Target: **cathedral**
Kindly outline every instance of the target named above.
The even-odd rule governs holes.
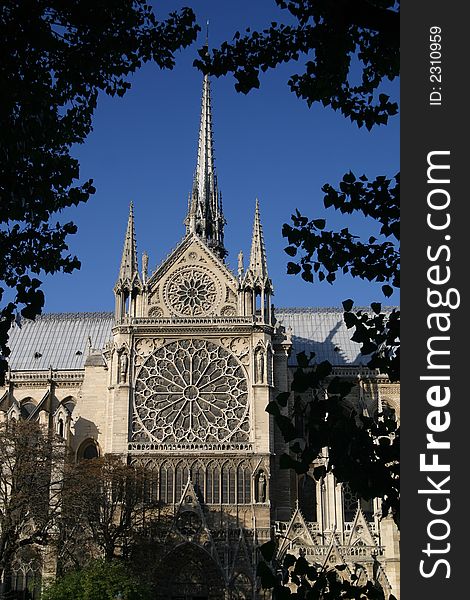
[[[372,415],[387,405],[399,413],[399,388],[381,375],[368,370],[355,342],[351,341],[340,308],[275,308],[272,301],[275,283],[270,279],[262,226],[262,207],[255,201],[251,249],[238,257],[237,273],[227,267],[224,237],[226,224],[214,165],[210,81],[204,77],[196,168],[181,242],[153,272],[149,271],[147,254],[138,262],[133,206],[129,213],[121,261],[116,260],[115,313],[69,313],[47,314],[13,327],[10,336],[11,358],[5,389],[0,394],[0,419],[30,419],[52,425],[68,445],[77,461],[112,454],[121,456],[128,464],[145,466],[155,474],[151,493],[173,518],[172,530],[165,542],[164,556],[154,563],[155,600],[252,600],[265,597],[256,576],[257,547],[276,535],[281,559],[286,552],[326,565],[344,565],[344,572],[375,581],[385,592],[399,597],[399,536],[391,517],[381,518],[378,501],[363,501],[329,474],[317,482],[311,472],[301,476],[279,466],[279,457],[287,448],[265,407],[276,395],[289,390],[298,352],[315,352],[317,361],[330,360],[336,374],[357,381],[353,399]],[[16,589],[24,590],[29,578],[53,576],[53,566],[17,563]]]

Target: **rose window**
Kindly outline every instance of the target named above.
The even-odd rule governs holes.
[[[205,340],[182,340],[163,346],[146,359],[137,375],[134,398],[133,441],[151,441],[160,443],[241,442],[248,441],[248,402],[247,383],[243,368],[234,356],[223,347]]]
[[[170,278],[165,287],[164,294],[167,303],[176,314],[183,316],[197,316],[204,315],[213,310],[218,296],[216,284],[214,280],[204,271],[195,269],[185,269],[180,271],[175,275]]]

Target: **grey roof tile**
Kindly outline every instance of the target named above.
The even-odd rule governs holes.
[[[368,357],[360,354],[360,344],[350,340],[354,330],[348,330],[343,319],[343,310],[339,308],[320,307],[316,308],[275,308],[275,317],[286,329],[291,328],[293,346],[289,364],[296,364],[296,355],[303,351],[308,357],[311,352],[315,352],[315,362],[327,360],[334,366],[366,365],[369,360]],[[363,307],[355,307],[355,310],[371,311]],[[384,312],[388,312],[392,309],[383,307]]]
[[[93,348],[102,348],[111,337],[111,331],[114,321],[113,313],[100,312],[96,313],[52,313],[39,316],[35,321],[23,320],[20,326],[14,325],[10,331],[9,346],[11,350],[9,361],[12,370],[47,370],[50,366],[54,369],[83,369],[88,353],[89,337]]]
[[[10,331],[9,345],[11,350],[9,362],[12,370],[47,370],[50,366],[54,369],[83,369],[88,358],[89,338],[94,349],[102,349],[111,337],[111,332],[114,322],[114,315],[110,312],[91,313],[52,313],[39,316],[35,321],[23,320],[21,327],[14,325]],[[338,308],[279,308],[275,310],[276,319],[286,328],[292,327],[293,348],[290,359],[290,364],[295,364],[297,353],[304,351],[308,356],[310,352],[315,352],[315,360],[319,362],[327,360],[335,366],[365,365],[369,359],[360,354],[360,345],[350,340],[352,332],[346,328],[343,319],[343,311]],[[99,361],[99,357],[90,358],[89,364]]]

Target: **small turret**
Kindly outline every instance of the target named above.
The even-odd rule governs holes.
[[[271,313],[271,297],[273,293],[272,283],[268,276],[267,261],[259,208],[259,202],[256,198],[256,204],[249,265],[244,275],[241,286],[244,293],[244,310],[245,314],[251,314],[261,317],[262,321],[270,325],[272,320]]]
[[[133,206],[131,201],[120,267],[118,278],[114,289],[115,297],[115,316],[116,322],[120,322],[125,318],[136,316],[137,308],[137,297],[142,293],[142,283],[139,275],[135,236]]]

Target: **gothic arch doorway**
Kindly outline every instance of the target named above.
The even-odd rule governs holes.
[[[162,561],[156,583],[156,600],[224,600],[225,594],[225,585],[223,576],[218,566],[209,553],[199,546],[191,543],[185,543],[172,550]]]

